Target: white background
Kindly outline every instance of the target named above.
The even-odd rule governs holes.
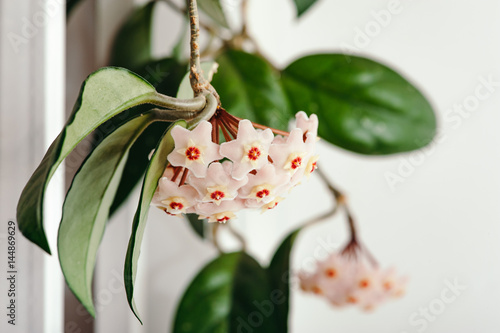
[[[405,154],[388,157],[369,157],[353,154],[326,144],[320,146],[322,169],[347,194],[359,226],[362,238],[383,266],[395,266],[411,279],[406,297],[383,306],[368,314],[355,309],[337,310],[328,305],[325,300],[293,290],[291,322],[291,332],[369,332],[408,333],[417,332],[492,333],[500,331],[497,301],[500,297],[500,233],[499,229],[500,161],[498,150],[500,139],[500,85],[493,87],[494,91],[469,111],[458,114],[453,108],[474,100],[476,91],[486,92],[482,79],[499,82],[500,9],[497,1],[401,0],[399,14],[392,15],[389,23],[371,36],[367,45],[356,44],[359,31],[377,24],[371,11],[379,12],[388,8],[390,1],[374,0],[342,1],[322,0],[298,21],[290,0],[259,1],[250,0],[250,33],[256,38],[265,54],[278,66],[284,66],[294,59],[308,53],[341,51],[340,45],[358,45],[359,54],[376,59],[396,69],[421,89],[434,106],[439,122],[439,140],[418,154]],[[132,216],[136,206],[135,201],[120,212],[120,216],[109,226],[99,257],[96,293],[98,310],[96,324],[97,332],[166,332],[170,326],[178,299],[193,276],[215,253],[210,244],[199,242],[183,221],[167,217],[156,209],[151,211],[139,268],[137,304],[145,325],[140,328],[128,308],[124,294],[118,287]],[[314,178],[294,191],[276,210],[262,215],[256,213],[244,214],[234,224],[249,237],[250,251],[265,264],[276,246],[287,233],[310,216],[320,214],[330,208],[331,198],[318,179]],[[301,233],[293,258],[295,270],[305,266],[316,253],[323,254],[324,244],[341,246],[347,235],[342,216],[338,217]],[[158,13],[155,38],[155,54],[164,55],[177,36],[180,21],[165,8]],[[456,281],[466,289],[442,309],[438,306],[443,293],[449,297],[447,283]],[[97,20],[103,29],[99,33],[111,37],[120,17]],[[404,173],[402,181],[391,187],[386,180],[387,172]],[[104,64],[106,42],[97,47],[97,64]],[[102,12],[110,11],[112,1],[99,1]],[[431,318],[425,321],[419,312],[430,307]],[[2,158],[0,164],[4,169],[12,161]],[[228,15],[238,13],[230,11],[232,0],[227,0]],[[2,109],[2,122],[10,120]],[[2,174],[2,187],[8,177]],[[2,150],[6,139],[2,131]],[[127,12],[115,5],[122,15]],[[228,239],[229,248],[234,244]]]

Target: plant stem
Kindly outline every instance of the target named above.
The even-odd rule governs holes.
[[[183,8],[179,6],[171,0],[161,0],[164,2],[171,8],[176,11],[182,14],[187,16],[188,12],[186,8]],[[199,22],[201,28],[202,28],[214,35],[218,35],[218,31],[213,27],[209,25],[202,22]]]
[[[232,222],[226,224],[226,225],[231,234],[237,238],[241,244],[243,252],[244,251],[245,251],[247,246],[246,243],[246,241],[242,235],[238,232],[236,230],[232,225],[231,223]]]
[[[220,253],[224,253],[218,242],[217,236],[218,232],[219,224],[217,223],[213,223],[209,225],[211,225],[212,235],[212,242],[215,247],[218,251]]]
[[[327,186],[330,191],[334,196],[337,204],[334,210],[338,208],[338,207],[342,207],[345,211],[350,232],[351,242],[357,242],[357,232],[354,219],[351,212],[349,207],[347,204],[347,200],[344,194],[334,186],[320,168],[315,170],[315,171]]]
[[[152,92],[152,93],[145,95],[143,100],[141,104],[145,104],[149,103],[158,106],[172,110],[179,111],[186,111],[197,112],[201,111],[205,108],[206,102],[205,96],[198,96],[192,99],[179,99],[161,94],[157,92]]]
[[[201,95],[204,91],[208,90],[208,83],[205,79],[202,72],[200,62],[200,55],[199,36],[200,32],[199,27],[199,20],[197,4],[197,0],[189,0],[189,8],[188,6],[189,14],[189,19],[191,36],[190,41],[190,48],[191,52],[190,57],[190,81],[195,97]]]

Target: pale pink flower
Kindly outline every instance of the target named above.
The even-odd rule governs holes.
[[[313,113],[309,118],[307,115],[304,111],[299,111],[296,115],[296,127],[302,129],[305,135],[306,134],[311,133],[315,139],[317,136],[318,124],[318,120],[317,116]]]
[[[159,185],[156,192],[153,197],[152,204],[172,215],[175,215],[183,213],[188,209],[196,204],[197,191],[191,186],[187,185],[178,186],[178,184],[163,176],[159,181]]]
[[[286,144],[272,144],[269,150],[269,154],[277,170],[284,171],[292,175],[296,173],[300,169],[305,169],[307,161],[306,159],[311,150],[311,145],[305,143],[303,139],[303,133],[301,129],[296,128],[290,132],[290,134],[286,141]]]
[[[226,160],[223,164],[216,162],[212,163],[208,168],[206,177],[200,178],[193,176],[189,176],[189,184],[196,188],[200,195],[200,202],[212,202],[218,205],[220,205],[222,201],[231,200],[235,199],[238,194],[238,189],[240,188],[248,182],[248,177],[245,175],[241,180],[237,180],[231,177],[232,167],[232,163]]]
[[[235,212],[236,212],[244,208],[243,200],[236,199],[229,201],[224,201],[219,205],[212,203],[199,203],[196,207],[196,211],[200,216],[200,218],[207,218],[210,223],[214,222],[225,223],[230,220],[236,218]]]
[[[219,145],[211,141],[212,125],[206,121],[202,121],[197,127],[190,131],[180,126],[176,126],[172,129],[171,134],[175,143],[175,149],[167,156],[168,160],[173,166],[184,167],[188,168],[197,177],[204,177],[207,171],[208,165],[213,161],[223,158],[219,153]]]
[[[274,200],[274,198],[283,192],[290,179],[289,175],[286,173],[277,173],[273,164],[268,164],[261,169],[257,171],[255,175],[251,174],[248,175],[248,183],[240,189],[239,193],[241,198],[248,199],[253,199],[260,203],[267,204]]]
[[[256,130],[249,120],[241,120],[238,125],[237,139],[227,142],[221,144],[220,152],[222,156],[229,158],[234,164],[232,175],[235,179],[241,179],[252,170],[258,170],[268,163],[268,151],[274,136],[270,129],[263,130]]]

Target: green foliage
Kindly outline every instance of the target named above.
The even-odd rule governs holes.
[[[297,11],[297,17],[299,17],[303,15],[311,6],[317,2],[317,0],[294,0],[294,3],[296,7]]]
[[[75,295],[93,316],[95,312],[92,300],[92,279],[96,258],[96,253],[104,232],[109,210],[118,187],[130,147],[140,134],[153,120],[153,114],[146,114],[129,121],[106,137],[88,157],[74,178],[65,200],[58,236],[58,250],[61,267],[67,283]]]
[[[290,257],[293,246],[298,235],[301,229],[297,229],[290,233],[282,242],[276,251],[267,270],[272,290],[278,290],[283,296],[284,301],[280,304],[276,304],[276,321],[279,326],[278,332],[288,332],[288,316],[290,305],[290,277],[291,273],[290,268]]]
[[[152,60],[151,49],[151,41],[152,35],[151,30],[153,18],[153,12],[156,2],[152,1],[141,7],[134,10],[121,27],[116,36],[112,47],[111,54],[110,64],[114,66],[118,66],[127,68],[131,70],[136,70],[148,62]]]
[[[228,50],[217,58],[219,65],[219,69],[217,73],[214,77],[212,83],[220,96],[223,107],[229,112],[237,117],[249,119],[255,122],[275,128],[286,130],[291,113],[286,96],[279,82],[279,74],[263,59],[258,56],[240,51],[232,50]]]
[[[249,255],[243,252],[223,254],[203,268],[191,283],[180,301],[174,323],[173,333],[186,333],[215,332],[234,333],[247,331],[249,326],[254,330],[255,316],[263,319],[256,328],[256,332],[265,333],[284,332],[279,330],[273,314],[274,310],[274,304],[272,300],[275,296],[270,287],[265,269]],[[257,313],[249,318],[252,313]]]
[[[119,188],[116,192],[115,198],[110,210],[110,216],[114,213],[129,196],[131,192],[142,178],[149,162],[148,155],[156,146],[169,124],[163,122],[159,122],[153,124],[146,129],[136,141],[130,150],[120,183]],[[138,73],[152,84],[158,92],[170,96],[175,96],[180,83],[186,71],[186,66],[177,62],[175,59],[167,58],[158,60],[154,60],[141,67]],[[151,109],[152,105],[141,106],[140,112],[144,112]],[[110,120],[111,123],[119,122],[124,120],[117,117]],[[109,124],[103,124],[100,129],[105,133]],[[135,112],[129,112],[130,116],[134,116]]]
[[[47,185],[58,166],[80,141],[84,139],[87,135],[105,121],[125,110],[145,102],[155,91],[151,85],[136,75],[124,69],[112,68],[104,68],[91,74],[83,84],[72,114],[62,131],[49,148],[42,161],[29,180],[20,197],[17,209],[17,218],[20,231],[30,240],[49,253],[50,249],[45,234],[43,226],[43,207],[44,193]]]
[[[430,104],[418,90],[400,75],[386,66],[365,58],[335,54],[321,54],[308,56],[297,60],[283,70],[282,81],[291,103],[293,110],[304,110],[309,113],[316,113],[319,118],[319,135],[331,143],[351,151],[371,155],[390,154],[418,149],[428,144],[436,133],[436,119]]]
[[[168,163],[167,158],[168,154],[174,149],[174,143],[170,133],[172,128],[177,125],[185,127],[186,121],[179,121],[172,124],[168,130],[161,139],[152,156],[145,175],[138,207],[134,219],[125,262],[124,274],[125,286],[129,304],[136,317],[140,320],[133,297],[134,287],[141,244],[146,224],[149,207],[155,191],[157,187],[158,181],[163,173]]]

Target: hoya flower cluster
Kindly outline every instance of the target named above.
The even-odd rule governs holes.
[[[211,222],[225,222],[235,217],[236,212],[245,208],[260,208],[264,211],[274,208],[283,198],[282,196],[315,170],[317,157],[314,153],[317,136],[318,118],[313,114],[309,119],[304,111],[296,114],[296,127],[288,133],[268,128],[233,116],[222,109],[218,109],[210,121],[203,121],[191,131],[179,126],[172,129],[171,133],[175,143],[175,148],[167,157],[169,165],[161,178],[152,203],[170,215],[178,215],[184,213],[195,213]],[[220,142],[220,133],[226,142]],[[275,136],[272,132],[282,134]]]
[[[344,250],[340,253],[333,253],[326,260],[317,263],[316,269],[314,273],[301,272],[299,276],[301,289],[327,298],[332,305],[340,307],[352,305],[358,306],[365,310],[370,310],[389,299],[399,297],[404,294],[407,281],[406,277],[398,276],[394,268],[381,270],[375,262],[367,262],[360,257],[358,253],[353,254],[353,252]]]

